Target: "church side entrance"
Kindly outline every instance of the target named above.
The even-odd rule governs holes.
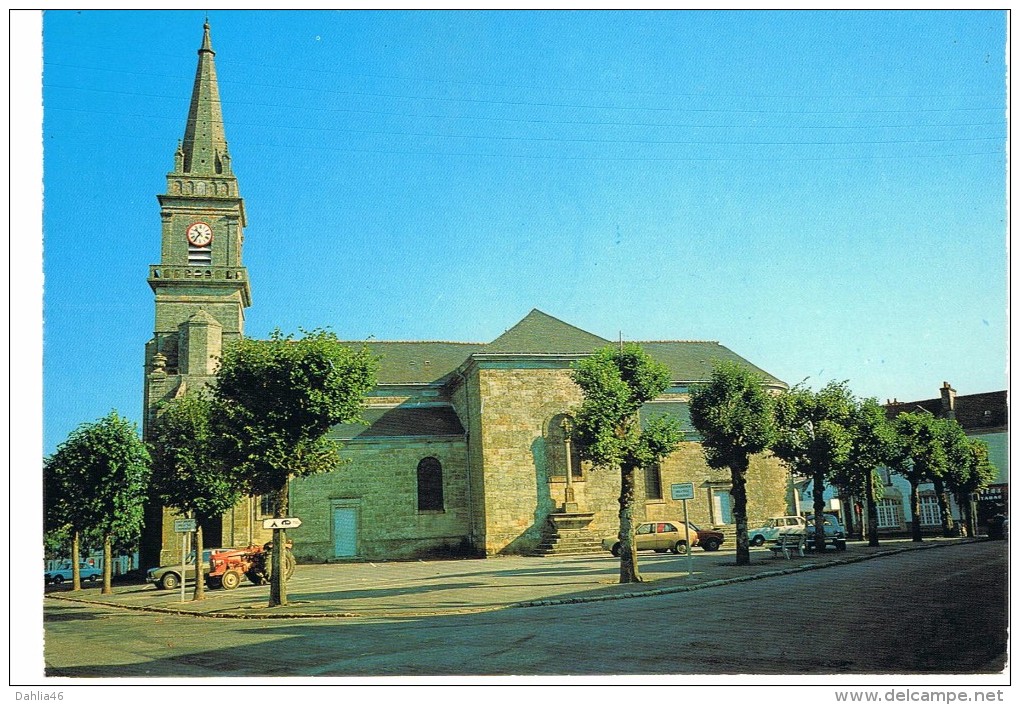
[[[358,521],[359,509],[357,501],[345,500],[347,501],[334,501],[331,508],[332,514],[333,549],[335,558],[349,558],[357,555],[358,539]]]

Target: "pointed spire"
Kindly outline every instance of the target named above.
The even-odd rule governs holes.
[[[198,175],[214,175],[223,173],[222,157],[226,152],[226,143],[216,73],[208,19],[203,27],[203,38],[201,47],[198,51],[199,58],[183,143],[183,173]]]

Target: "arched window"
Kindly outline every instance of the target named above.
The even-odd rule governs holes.
[[[443,511],[444,507],[442,467],[439,460],[433,457],[427,457],[420,461],[417,468],[418,511]]]

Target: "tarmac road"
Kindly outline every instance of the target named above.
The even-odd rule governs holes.
[[[133,611],[91,604],[46,600],[45,655],[48,676],[162,677],[241,676],[406,676],[672,674],[901,674],[1000,673],[1005,666],[1007,610],[1006,542],[985,541],[912,551],[848,564],[695,590],[608,601],[419,616],[367,616],[359,618],[226,619]],[[812,644],[816,629],[824,635],[821,645]],[[811,599],[821,589],[824,601]]]

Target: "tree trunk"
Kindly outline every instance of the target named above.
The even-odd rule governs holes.
[[[853,538],[855,535],[856,521],[854,516],[856,503],[855,498],[850,494],[841,489],[839,493],[841,500],[845,498],[847,503],[842,503],[845,525],[846,534],[848,538]]]
[[[877,512],[877,503],[875,499],[874,471],[867,473],[866,482],[866,489],[865,491],[867,508],[868,524],[867,528],[869,547],[879,547]]]
[[[106,595],[112,594],[112,537],[109,533],[104,536],[103,553],[104,558],[103,573],[103,585],[101,590],[101,594]]]
[[[634,528],[633,513],[635,501],[635,466],[624,463],[621,467],[621,491],[619,500],[620,508],[619,513],[620,527],[618,536],[621,546],[620,583],[630,583],[643,581],[639,573],[637,559],[636,543],[634,539]]]
[[[198,601],[204,599],[203,548],[203,532],[201,524],[197,522],[197,513],[192,512],[192,516],[196,518],[195,547],[195,586],[193,596],[193,601]]]
[[[282,529],[273,529],[273,537],[271,559],[270,594],[269,607],[283,606],[287,605],[286,582],[284,571],[285,562],[283,557],[286,550],[286,532]],[[288,508],[288,484],[286,483],[277,491],[274,503],[274,517],[279,518],[287,517]]]
[[[72,564],[72,591],[77,591],[81,590],[80,564],[80,533],[74,529],[72,536],[72,554],[71,558]]]
[[[825,548],[825,543],[824,524],[825,520],[824,511],[824,471],[813,469],[812,474],[813,505],[815,529],[814,542],[814,549],[819,552],[824,552]]]
[[[970,529],[970,536],[974,537],[978,536],[977,511],[976,494],[968,492],[966,504],[968,508],[968,522]]]
[[[920,524],[920,508],[918,492],[918,484],[916,480],[910,479],[911,490],[910,499],[910,504],[912,516],[912,525],[911,529],[913,542],[921,542],[922,538]]]
[[[942,527],[942,532],[944,537],[951,537],[955,535],[955,523],[951,513],[948,492],[946,489],[945,484],[941,478],[935,478],[933,482],[939,508]]]
[[[731,488],[730,493],[733,500],[732,514],[736,525],[736,565],[750,565],[750,552],[747,531],[747,510],[746,473],[748,466],[748,461],[746,457],[740,461],[736,461],[731,467]]]

